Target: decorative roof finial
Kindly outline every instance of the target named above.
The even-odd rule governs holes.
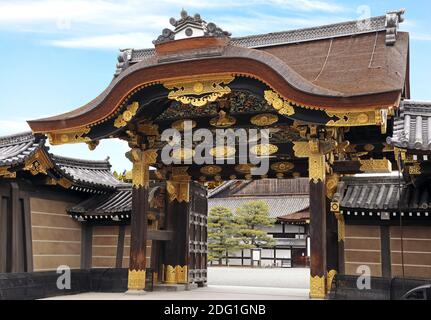
[[[402,10],[387,12],[385,26],[386,24],[386,45],[394,45],[396,42],[397,33],[399,26],[399,24],[403,22],[404,21],[404,17],[403,16],[405,12],[405,9],[400,9]]]
[[[176,40],[195,37],[229,37],[231,34],[228,32],[224,31],[213,23],[208,23],[202,19],[199,14],[195,14],[193,17],[188,15],[186,10],[182,9],[180,14],[181,18],[178,20],[172,17],[169,21],[172,26],[175,27],[174,31],[167,29],[163,29],[162,33],[157,39],[153,41],[154,44],[158,44],[171,41]]]
[[[187,10],[186,12],[184,8],[182,8],[180,15],[182,19],[186,19],[188,16]]]

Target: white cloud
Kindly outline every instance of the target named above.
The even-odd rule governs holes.
[[[152,46],[151,45],[154,36],[144,33],[128,33],[126,34],[115,34],[98,36],[56,40],[49,41],[49,43],[55,46],[69,48],[93,48],[108,49],[131,48],[140,48]]]
[[[333,13],[344,11],[345,9],[344,7],[333,2],[313,0],[269,0],[268,2],[276,6],[284,8],[289,8],[294,10],[303,11],[320,11],[324,12]]]
[[[285,29],[319,24],[322,19],[325,23],[334,22],[333,14],[344,11],[344,7],[336,3],[336,0],[254,0],[244,1],[218,0],[161,0],[157,1],[143,0],[41,0],[37,1],[23,0],[15,1],[0,1],[0,29],[9,32],[26,32],[39,33],[42,38],[42,42],[50,45],[69,48],[95,48],[108,49],[130,47],[146,47],[151,46],[151,41],[157,37],[163,28],[170,27],[168,20],[170,16],[178,17],[180,9],[185,5],[190,15],[199,11],[206,20],[214,21],[224,29],[232,32],[234,36],[263,32],[278,31]],[[312,20],[300,15],[311,12],[323,14],[323,19],[315,15]],[[329,17],[326,22],[325,16]]]
[[[261,8],[283,10],[287,13],[309,11],[317,11],[331,13],[343,11],[343,7],[332,2],[317,0],[262,0],[240,1],[234,2],[230,0],[189,0],[185,4],[183,0],[161,0],[157,1],[141,0],[124,0],[120,1],[96,0],[41,0],[37,1],[24,0],[0,2],[0,26],[6,27],[10,30],[26,30],[30,28],[34,30],[58,32],[59,30],[81,28],[84,24],[98,30],[126,30],[130,28],[135,29],[128,31],[133,31],[151,28],[159,28],[167,25],[169,15],[177,16],[184,3],[190,14],[197,10],[206,10],[216,14],[224,15],[231,11],[242,9],[242,14],[246,13],[243,9]],[[93,28],[86,31],[93,31]]]
[[[28,125],[24,119],[11,119],[7,120],[0,120],[0,134],[1,136],[14,134],[22,132],[31,131],[30,127]]]

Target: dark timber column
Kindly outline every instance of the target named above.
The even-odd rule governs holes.
[[[169,284],[188,284],[188,238],[189,220],[188,220],[190,196],[190,177],[187,173],[187,167],[176,167],[172,169],[171,179],[167,183],[167,189],[169,205],[168,206],[168,215],[173,215],[168,217],[168,221],[173,225],[174,237],[167,247],[166,253],[167,257],[164,275],[165,275],[164,281]]]
[[[325,152],[330,152],[332,147],[328,142],[322,141],[317,138],[321,133],[315,125],[308,128],[304,128],[304,132],[310,130],[309,141],[294,142],[293,150],[296,157],[303,158],[308,158],[308,163],[310,186],[309,194],[310,200],[310,298],[320,299],[325,298],[326,292],[326,191],[326,178],[326,163]]]
[[[310,193],[310,222],[311,242],[310,247],[311,251],[310,276],[310,298],[324,298],[326,294],[326,283],[325,279],[326,269],[326,204],[325,181],[326,164],[325,163],[325,155],[321,152],[320,143],[316,138],[309,142],[310,146],[309,163]]]
[[[337,191],[334,195],[330,207],[331,213],[335,215],[337,222],[337,229],[338,251],[338,274],[345,274],[344,251],[345,228],[345,224],[344,217],[340,212],[340,206],[339,202],[341,198],[344,187],[343,182],[339,182]]]
[[[327,267],[327,293],[331,291],[332,282],[334,278],[338,272],[338,268],[339,264],[338,259],[339,254],[338,249],[338,237],[337,218],[335,213],[331,212],[331,201],[337,188],[339,179],[338,174],[334,174],[326,178],[326,194],[327,198],[326,209],[326,215],[327,219],[326,224],[326,247],[327,253],[326,252]]]
[[[133,163],[132,176],[133,185],[132,194],[131,236],[130,253],[130,261],[128,277],[128,286],[129,292],[141,292],[145,289],[146,267],[146,256],[147,230],[147,217],[149,206],[148,200],[149,178],[149,165],[144,151],[139,148],[134,148],[125,155]]]

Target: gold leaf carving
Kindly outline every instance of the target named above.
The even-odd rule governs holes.
[[[360,171],[361,171],[365,173],[391,173],[392,171],[392,165],[390,161],[386,159],[366,159],[364,160],[359,160],[360,166]]]
[[[72,130],[64,131],[53,132],[47,133],[49,140],[50,144],[53,145],[69,144],[76,143],[86,142],[90,142],[92,140],[88,137],[84,136],[89,133],[91,129],[88,127],[82,127],[80,128],[76,128]]]
[[[212,176],[213,175],[219,174],[222,170],[223,169],[219,166],[213,165],[209,165],[202,167],[200,170],[200,172],[206,175]]]
[[[260,126],[269,126],[277,122],[278,122],[278,116],[268,113],[264,113],[266,114],[260,114],[255,116],[251,118],[250,122],[255,125]]]
[[[276,145],[268,144],[261,144],[253,146],[250,150],[250,152],[256,155],[261,156],[268,156],[273,154],[277,152],[278,151],[278,147]]]
[[[271,90],[268,90],[264,91],[264,97],[268,104],[271,106],[280,114],[288,116],[295,114],[295,112],[294,108],[290,103],[288,100],[284,99],[281,97],[275,92]]]
[[[319,181],[324,182],[325,180],[326,167],[325,162],[325,156],[320,154],[311,154],[309,158],[309,179],[314,183],[318,183]]]
[[[235,124],[236,123],[236,119],[234,117],[227,115],[227,113],[225,111],[221,110],[218,116],[210,120],[210,124],[215,127],[222,128],[226,128],[231,126]]]
[[[231,92],[231,90],[227,85],[234,80],[234,77],[230,75],[219,77],[204,77],[192,79],[176,80],[164,83],[164,85],[167,89],[171,90],[168,95],[169,99],[178,101],[184,104],[190,104],[197,107],[205,106],[208,102],[213,102]]]
[[[126,126],[129,121],[134,117],[139,107],[139,103],[137,102],[133,102],[133,103],[129,105],[123,113],[118,116],[114,122],[114,126],[117,128],[120,128]]]
[[[278,163],[273,163],[270,168],[276,172],[283,173],[288,171],[294,168],[294,166],[292,163],[286,162],[276,162]]]

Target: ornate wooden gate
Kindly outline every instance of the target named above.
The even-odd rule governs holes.
[[[196,284],[199,286],[205,286],[207,282],[207,255],[208,251],[207,240],[207,191],[203,187],[196,183],[191,183],[190,188],[190,193],[191,197],[189,215],[189,225],[188,234],[189,244],[188,248],[189,262],[189,275],[188,280],[189,284]]]

